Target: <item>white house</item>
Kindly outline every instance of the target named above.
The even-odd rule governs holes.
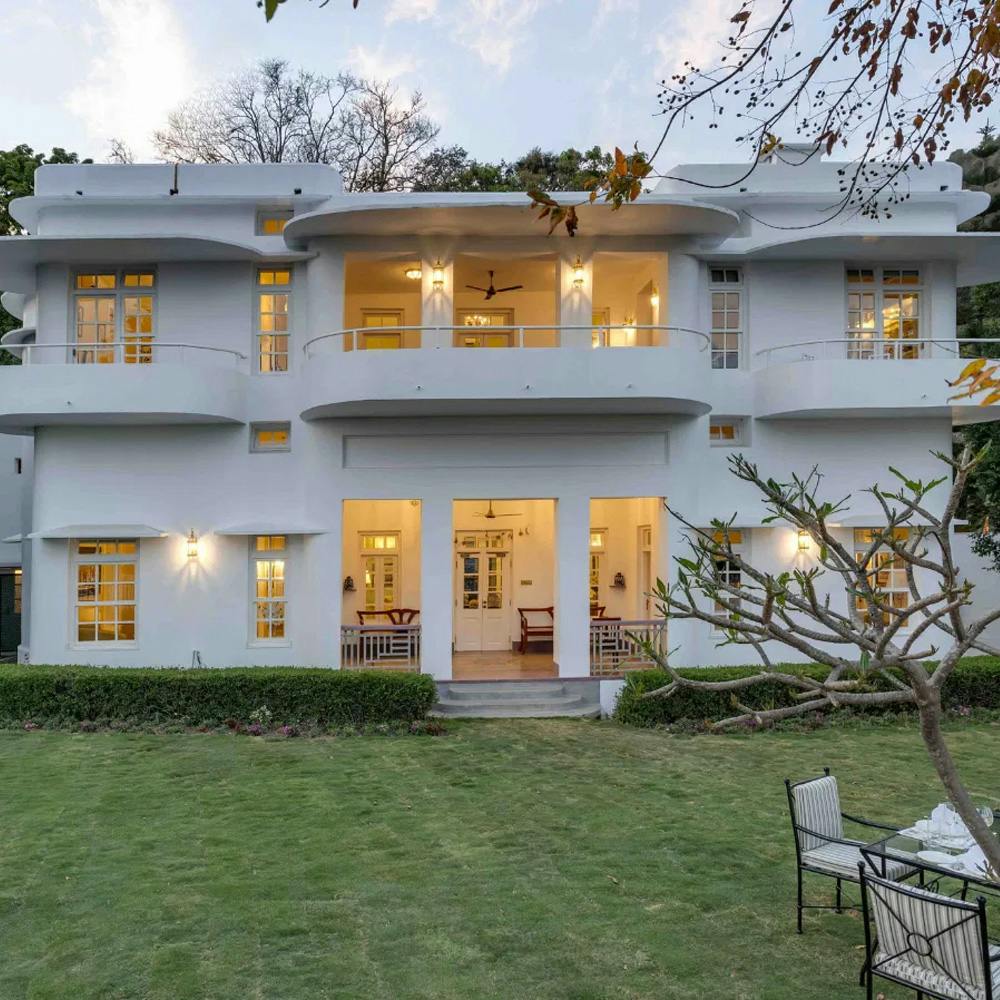
[[[34,446],[18,452],[30,498],[21,530],[25,585],[22,659],[37,663],[172,665],[297,664],[418,668],[439,678],[615,676],[639,662],[625,632],[643,629],[667,642],[645,593],[657,576],[668,577],[682,537],[663,500],[702,523],[736,514],[737,541],[763,567],[790,567],[812,559],[788,527],[762,526],[762,505],[727,473],[726,455],[741,448],[776,478],[819,464],[833,497],[866,488],[893,464],[925,478],[941,471],[929,451],[949,449],[954,422],[992,415],[975,405],[949,405],[945,379],[957,374],[955,288],[1000,278],[996,236],[956,234],[957,224],[981,211],[988,196],[962,191],[959,167],[945,163],[913,174],[909,199],[886,221],[827,215],[838,189],[838,164],[818,161],[802,167],[768,162],[736,186],[719,186],[744,169],[734,165],[679,166],[668,183],[617,212],[604,205],[582,207],[579,236],[548,235],[520,194],[344,194],[337,172],[324,166],[64,165],[39,168],[35,196],[14,202],[13,213],[31,235],[0,241],[0,283],[24,324],[5,339],[25,363],[0,369],[0,430]],[[748,658],[692,624],[681,624],[668,637],[681,664],[717,663]],[[840,527],[847,541],[878,520],[873,503],[860,496]],[[522,656],[522,616],[530,628]]]

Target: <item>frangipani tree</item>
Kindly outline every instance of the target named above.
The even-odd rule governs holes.
[[[687,528],[688,554],[677,558],[676,580],[668,586],[659,580],[652,595],[662,616],[672,620],[693,620],[707,624],[726,635],[721,645],[751,646],[762,663],[757,672],[729,681],[705,681],[679,673],[663,652],[647,642],[645,650],[668,675],[669,681],[647,697],[669,697],[684,688],[731,692],[737,714],[714,724],[718,730],[748,723],[767,725],[781,719],[844,707],[913,706],[918,713],[922,738],[935,769],[950,798],[995,872],[1000,872],[1000,842],[992,836],[961,778],[943,734],[942,689],[963,655],[973,651],[997,653],[982,637],[989,624],[1000,620],[1000,609],[973,611],[973,585],[962,576],[951,547],[955,511],[978,457],[967,449],[957,458],[937,455],[953,474],[929,481],[913,480],[892,469],[899,488],[885,489],[876,484],[868,491],[881,509],[883,523],[871,530],[866,548],[859,553],[842,542],[835,527],[848,508],[849,497],[833,503],[819,497],[821,479],[818,470],[784,483],[762,476],[757,466],[738,454],[729,458],[732,474],[758,491],[770,513],[767,522],[782,522],[810,536],[816,555],[814,565],[774,574],[757,568],[732,546],[730,531],[734,522],[715,521],[707,528],[693,524],[677,511],[667,508]],[[761,711],[742,705],[739,695],[763,683],[782,683],[793,691],[794,705]],[[777,645],[828,669],[822,681],[776,668],[771,652]],[[910,598],[903,608],[879,579],[887,568],[904,569]],[[927,500],[933,490],[949,490],[941,508]]]

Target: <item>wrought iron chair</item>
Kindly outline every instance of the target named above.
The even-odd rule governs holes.
[[[916,990],[917,1000],[936,997],[940,1000],[994,1000],[1000,996],[1000,947],[988,940],[985,900],[981,897],[975,903],[958,900],[923,889],[875,877],[861,863],[858,867],[866,941],[866,960],[862,974],[869,1000],[873,998],[875,976]]]
[[[899,828],[855,817],[841,811],[837,781],[825,767],[823,775],[793,783],[787,779],[785,783],[795,843],[797,870],[797,932],[803,933],[803,913],[804,909],[844,910],[842,882],[858,884],[857,869],[863,858],[859,850],[866,842],[847,838],[844,831],[843,820],[873,829],[894,832]],[[836,893],[834,905],[804,903],[803,898],[803,873],[812,873],[836,879]],[[887,861],[885,875],[893,881],[917,875],[922,879],[922,870],[897,862]],[[858,910],[857,905],[849,904],[847,908]]]

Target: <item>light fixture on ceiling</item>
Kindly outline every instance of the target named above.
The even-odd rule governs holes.
[[[422,277],[422,268],[419,266],[411,266],[404,269],[404,274],[407,279],[414,280],[420,280]]]

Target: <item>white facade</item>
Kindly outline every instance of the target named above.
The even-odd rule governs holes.
[[[737,446],[777,479],[819,465],[832,498],[865,489],[893,464],[919,477],[940,472],[929,451],[949,449],[953,423],[990,415],[977,407],[948,404],[945,380],[956,375],[955,288],[1000,278],[995,237],[956,234],[957,224],[982,210],[986,196],[962,191],[959,167],[944,163],[915,175],[911,197],[889,221],[821,220],[838,187],[835,164],[762,166],[742,187],[711,190],[674,181],[616,213],[603,205],[582,207],[579,237],[546,236],[521,195],[348,195],[333,170],[320,166],[43,166],[36,175],[36,196],[14,203],[13,212],[32,235],[0,241],[0,286],[14,293],[25,325],[5,338],[26,363],[0,370],[0,428],[26,456],[25,566],[31,605],[21,654],[32,662],[128,665],[357,664],[368,641],[357,612],[414,609],[413,627],[388,630],[410,663],[439,678],[453,677],[453,652],[504,653],[520,642],[520,608],[552,608],[553,660],[561,678],[594,673],[595,617],[635,623],[651,619],[643,583],[667,576],[682,539],[662,500],[701,523],[732,516],[756,564],[778,570],[808,560],[789,528],[763,527],[760,502],[727,473],[726,456]],[[683,623],[668,638],[679,664],[741,662],[748,656]],[[736,168],[703,164],[670,172],[706,183],[723,180]],[[875,508],[859,496],[841,531],[877,523]],[[507,291],[485,298],[489,270]],[[285,547],[258,551],[257,539],[275,536]]]

